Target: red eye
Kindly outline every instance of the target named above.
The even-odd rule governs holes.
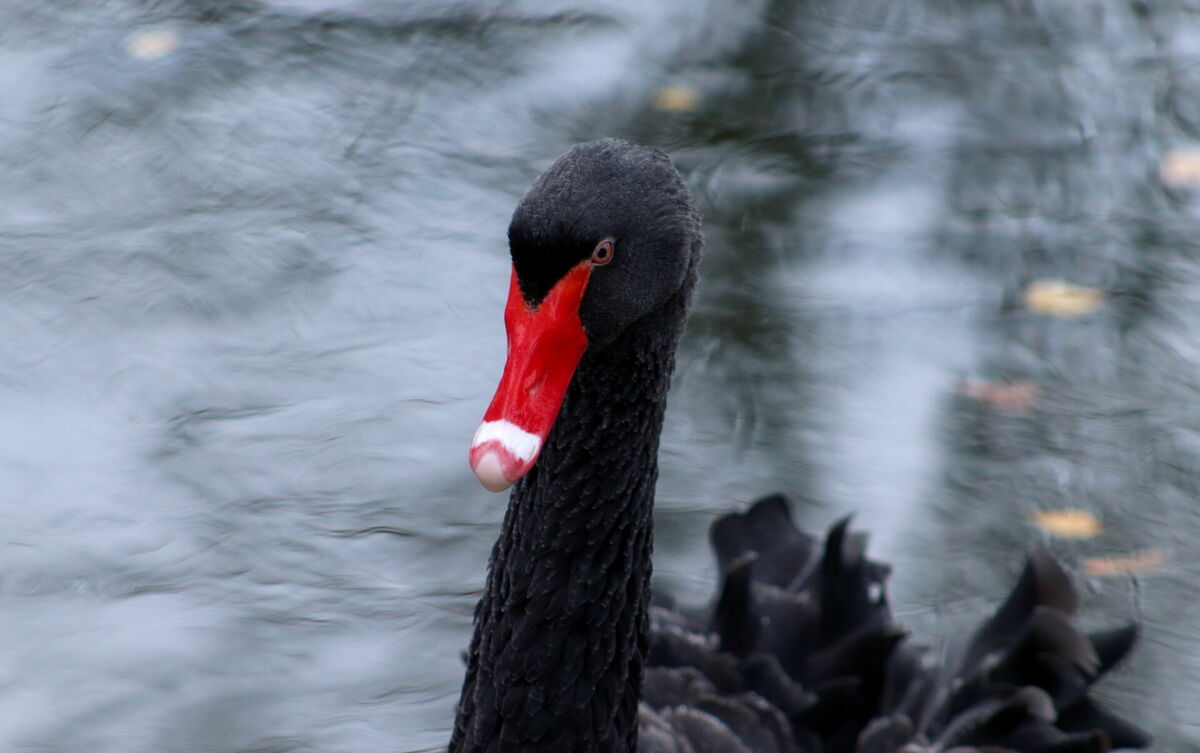
[[[605,239],[596,246],[591,256],[591,263],[594,265],[605,265],[614,257],[614,241],[611,239]]]

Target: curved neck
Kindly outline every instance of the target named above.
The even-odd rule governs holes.
[[[475,614],[475,628],[450,751],[598,751],[632,753],[636,750],[638,702],[646,647],[653,504],[658,446],[675,351],[691,291],[688,284],[667,306],[630,327],[608,349],[584,355],[536,466],[515,486],[492,558],[485,590]]]

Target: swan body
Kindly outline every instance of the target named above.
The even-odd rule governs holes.
[[[928,668],[890,615],[885,596],[886,567],[865,557],[865,537],[837,524],[821,544],[793,527],[783,497],[762,499],[745,513],[725,516],[711,530],[723,582],[712,608],[685,613],[650,603],[652,515],[659,438],[677,346],[690,304],[703,246],[699,213],[679,174],[661,150],[609,140],[575,146],[538,178],[517,206],[508,232],[513,268],[505,314],[510,350],[500,385],[471,446],[470,462],[481,483],[495,491],[514,485],[479,604],[450,749],[455,753],[709,753],[831,751],[1104,751],[1111,745],[1145,745],[1148,736],[1090,701],[1087,689],[1133,646],[1133,627],[1088,637],[1070,623],[1076,600],[1066,576],[1047,554],[1035,550],[1010,598],[950,664]]]

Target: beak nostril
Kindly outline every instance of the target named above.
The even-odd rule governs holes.
[[[543,370],[529,374],[524,387],[525,392],[532,396],[536,395],[540,392],[546,381],[547,374]]]

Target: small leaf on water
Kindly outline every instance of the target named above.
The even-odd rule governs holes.
[[[1036,313],[1067,318],[1075,318],[1087,315],[1097,310],[1103,303],[1104,293],[1096,289],[1057,280],[1041,280],[1031,283],[1026,289],[1024,299],[1026,307]]]
[[[180,39],[176,32],[168,30],[155,30],[138,33],[132,36],[126,44],[126,51],[132,57],[144,60],[151,60],[163,57],[175,51],[179,45]]]
[[[1200,148],[1194,147],[1174,149],[1167,153],[1162,159],[1159,169],[1159,177],[1163,184],[1173,187],[1180,187],[1200,185]]]
[[[1040,390],[1035,382],[1023,379],[1000,382],[992,382],[976,379],[966,379],[962,386],[962,392],[967,396],[981,401],[998,409],[1015,412],[1023,412],[1036,405]]]
[[[1078,509],[1034,511],[1031,517],[1033,524],[1047,533],[1064,538],[1091,538],[1096,536],[1102,531],[1102,525],[1096,517],[1087,511]]]
[[[1087,558],[1083,560],[1083,568],[1087,574],[1100,577],[1134,574],[1158,569],[1165,563],[1165,555],[1160,550],[1140,550],[1123,555],[1108,557]]]
[[[656,91],[653,101],[654,109],[673,112],[692,112],[699,108],[699,96],[695,89],[682,86],[663,86]]]

